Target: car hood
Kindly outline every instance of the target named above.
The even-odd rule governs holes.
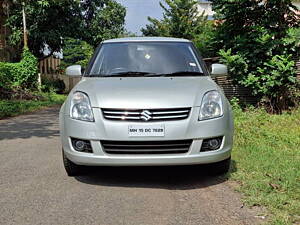
[[[115,77],[103,78],[83,78],[73,90],[74,91],[81,91],[87,93],[90,99],[92,107],[111,108],[141,109],[162,108],[174,108],[198,106],[201,104],[202,97],[207,91],[219,89],[213,80],[210,77],[204,76],[202,77],[129,77],[119,78]]]

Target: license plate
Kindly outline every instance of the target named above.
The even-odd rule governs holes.
[[[165,130],[164,125],[129,125],[128,128],[128,135],[131,137],[163,137],[165,134]]]

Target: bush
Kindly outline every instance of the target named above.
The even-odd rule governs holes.
[[[280,113],[284,110],[289,108],[289,106],[296,106],[300,97],[295,96],[299,91],[299,84],[296,78],[295,63],[292,58],[292,55],[275,55],[271,57],[271,59],[263,63],[254,70],[248,68],[251,66],[249,60],[244,56],[238,53],[233,55],[230,49],[226,51],[222,50],[219,52],[222,62],[228,65],[230,75],[234,80],[237,83],[250,88],[253,92],[253,94],[259,97],[261,102],[269,112],[275,113]]]
[[[2,89],[8,91],[22,90],[29,89],[33,89],[37,87],[38,73],[38,66],[37,68],[38,62],[36,58],[35,58],[27,48],[25,48],[22,55],[22,60],[18,63],[7,63],[1,62],[0,65],[0,89]]]
[[[9,63],[0,62],[0,87],[1,89],[6,88],[8,88],[12,86],[12,82],[10,70],[11,70],[10,67],[11,67]]]
[[[38,75],[38,61],[36,57],[28,50],[30,49],[24,49],[22,56],[22,59],[20,63],[20,70],[15,72],[19,73],[19,76],[17,76],[17,80],[19,80],[21,86],[22,86],[25,88],[35,88],[37,87]]]
[[[293,60],[300,57],[300,36],[299,23],[300,19],[292,0],[281,1],[277,0],[272,1],[256,0],[237,0],[233,1],[215,0],[211,0],[213,5],[213,9],[216,13],[215,18],[221,22],[217,25],[216,40],[215,46],[225,50],[220,52],[224,62],[230,67],[230,74],[236,82],[252,89],[253,93],[266,104],[268,110],[273,113],[279,113],[288,108],[289,103],[294,96],[289,96],[286,91],[296,85],[294,64]]]
[[[220,57],[221,55],[220,61],[228,66],[228,72],[231,77],[232,77],[234,82],[242,84],[241,80],[248,72],[248,65],[246,62],[246,61],[241,55],[237,54],[232,54],[232,50],[230,49],[226,51],[222,49],[219,52]]]
[[[59,79],[42,78],[42,91],[47,92],[54,92],[60,94],[64,93],[65,88],[65,84],[63,80]]]

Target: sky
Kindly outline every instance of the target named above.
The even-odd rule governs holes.
[[[141,34],[140,29],[149,23],[147,19],[148,16],[160,19],[161,17],[162,19],[162,10],[159,4],[160,0],[115,0],[125,6],[127,10],[126,21],[126,29],[131,32],[139,34]]]

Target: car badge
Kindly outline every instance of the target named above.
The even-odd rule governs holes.
[[[152,113],[147,110],[143,110],[141,113],[141,114],[140,118],[145,121],[150,121],[148,120],[152,119],[151,113],[152,115]]]

